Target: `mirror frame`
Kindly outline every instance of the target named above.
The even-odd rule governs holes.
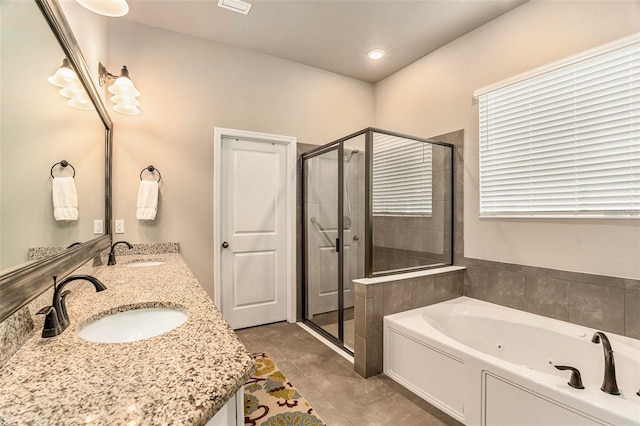
[[[58,0],[34,0],[59,43],[74,70],[75,70],[105,127],[105,234],[55,255],[31,263],[0,276],[0,323],[53,285],[53,276],[64,276],[89,260],[97,256],[111,244],[111,170],[113,124],[94,84],[88,67]]]

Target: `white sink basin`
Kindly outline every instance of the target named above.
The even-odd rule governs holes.
[[[83,326],[77,332],[80,337],[86,340],[99,343],[121,343],[142,340],[166,333],[178,327],[187,321],[189,315],[181,310],[170,308],[139,308],[117,313],[107,316]]]
[[[159,260],[148,260],[144,261],[133,261],[126,264],[126,266],[131,267],[145,267],[156,266],[164,264],[166,262]]]

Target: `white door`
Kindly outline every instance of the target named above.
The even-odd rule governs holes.
[[[287,264],[286,241],[287,198],[286,145],[223,137],[221,149],[221,247],[217,248],[221,250],[221,311],[233,329],[241,328],[285,320],[287,316],[286,294],[287,277],[286,270]]]

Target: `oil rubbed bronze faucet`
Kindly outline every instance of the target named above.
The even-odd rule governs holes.
[[[132,249],[133,247],[129,242],[125,241],[119,241],[112,244],[108,259],[108,265],[115,265],[116,263],[115,250],[114,252],[115,247],[119,244],[123,244],[127,245],[128,249]]]
[[[69,318],[67,313],[65,299],[72,292],[68,291],[63,291],[63,288],[70,282],[77,280],[85,280],[91,282],[98,293],[107,289],[97,278],[87,275],[75,275],[67,277],[58,283],[56,283],[57,277],[53,276],[54,282],[54,292],[52,305],[41,309],[37,314],[46,315],[45,321],[42,334],[43,338],[53,337],[62,333],[69,326]]]
[[[597,344],[602,343],[604,354],[604,360],[605,362],[603,383],[601,389],[603,392],[614,395],[620,395],[617,384],[613,351],[608,338],[603,332],[595,332],[591,341]]]

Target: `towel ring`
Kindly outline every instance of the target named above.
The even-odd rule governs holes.
[[[143,180],[142,176],[145,170],[150,172],[151,173],[157,172],[158,176],[158,178],[157,182],[159,183],[161,179],[161,175],[159,170],[154,167],[153,165],[149,165],[149,166],[143,169],[142,170],[140,173],[140,180]]]
[[[58,165],[59,165],[63,168],[65,168],[68,166],[70,166],[73,171],[73,179],[75,176],[75,169],[72,164],[65,160],[61,160],[60,162],[54,164],[51,169],[50,173],[52,178],[54,178],[53,171],[54,168]]]

